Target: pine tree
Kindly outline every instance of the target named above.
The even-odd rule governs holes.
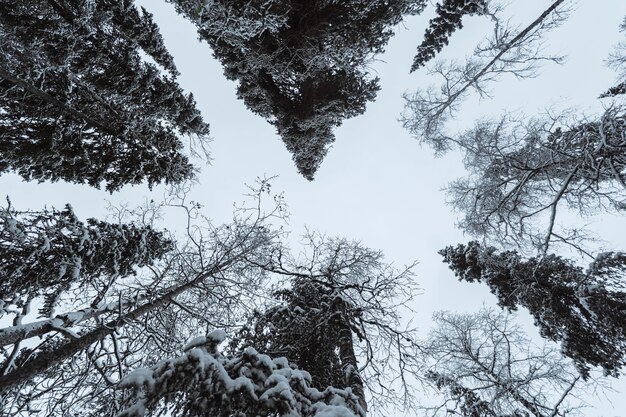
[[[176,69],[150,14],[144,11],[141,15],[131,0],[99,0],[91,2],[79,0],[13,1],[1,0],[0,5],[0,25],[2,56],[0,68],[0,173],[14,171],[27,180],[62,180],[99,187],[104,183],[107,191],[115,191],[124,185],[146,182],[151,186],[159,182],[176,183],[193,176],[193,169],[183,151],[183,144],[177,135],[208,135],[208,126],[203,122],[192,95],[185,95],[175,81]],[[158,67],[143,60],[141,53],[146,54],[169,73],[164,75]]]
[[[348,391],[330,387],[324,390],[318,390],[311,386],[311,376],[287,362],[284,357],[273,358],[248,348],[238,355],[225,355],[218,352],[217,347],[227,337],[223,331],[213,331],[205,337],[195,338],[184,347],[184,353],[176,358],[164,360],[151,367],[134,370],[119,383],[119,388],[131,391],[126,397],[119,417],[142,417],[157,410],[162,399],[167,399],[169,412],[174,415],[197,416],[291,416],[295,417],[320,416],[334,416],[357,417],[356,397]]]
[[[455,31],[462,28],[462,18],[467,15],[483,14],[486,10],[487,4],[487,0],[445,0],[441,3],[437,3],[436,12],[437,16],[429,21],[429,25],[425,32],[424,39],[420,45],[411,68],[411,72],[416,70],[423,66],[432,59],[448,44],[450,35]]]
[[[97,291],[106,291],[97,280],[102,277],[105,287],[111,285],[116,279],[133,275],[136,268],[150,265],[173,248],[172,243],[164,234],[146,226],[142,227],[132,224],[113,224],[89,218],[85,224],[78,219],[68,204],[63,210],[46,210],[35,212],[20,212],[10,207],[0,209],[0,299],[6,304],[21,304],[38,296],[45,296],[45,302],[40,312],[43,316],[50,316],[60,295],[75,284],[86,290],[91,287]]]
[[[248,325],[240,334],[235,344],[249,345],[260,351],[273,357],[283,356],[300,369],[307,370],[312,376],[312,386],[322,390],[329,386],[338,387],[349,386],[345,381],[342,362],[348,359],[338,355],[341,330],[347,326],[350,336],[346,350],[351,350],[353,356],[352,335],[349,324],[358,318],[358,309],[349,304],[342,305],[341,297],[330,287],[303,279],[298,279],[293,282],[291,289],[280,291],[274,295],[282,302],[262,313],[257,312],[251,319]],[[357,382],[362,391],[362,382]]]
[[[524,260],[516,251],[505,251],[498,253],[494,247],[484,247],[475,241],[464,245],[450,246],[439,252],[460,280],[471,282],[484,282],[498,298],[500,306],[514,311],[520,306],[527,309],[533,317],[543,336],[551,340],[561,342],[563,353],[575,361],[583,376],[587,378],[591,366],[601,366],[607,375],[618,376],[626,363],[626,293],[620,291],[620,282],[626,272],[626,255],[622,253],[606,253],[599,255],[586,271],[571,261],[555,255]]]
[[[198,25],[199,36],[212,47],[214,55],[223,64],[225,74],[229,79],[238,81],[238,95],[250,110],[266,119],[274,125],[292,155],[299,172],[311,181],[334,138],[333,129],[341,124],[343,120],[363,113],[367,102],[373,100],[378,89],[378,80],[368,75],[366,65],[376,54],[381,52],[393,33],[393,28],[404,16],[418,14],[426,3],[422,0],[409,0],[341,2],[293,0],[240,2],[232,0],[216,1],[207,6],[188,0],[169,0],[176,5],[178,11]]]

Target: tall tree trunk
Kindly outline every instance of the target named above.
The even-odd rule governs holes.
[[[344,379],[346,386],[351,388],[352,392],[357,396],[360,408],[359,412],[361,417],[365,417],[367,413],[367,403],[364,394],[364,386],[363,381],[358,371],[358,364],[354,349],[352,330],[350,327],[349,322],[346,316],[346,303],[342,300],[340,304],[339,323],[339,338],[338,343],[339,349],[339,353]]]

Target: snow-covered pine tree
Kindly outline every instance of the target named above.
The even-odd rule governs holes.
[[[623,290],[623,277],[626,272],[626,254],[620,252],[599,254],[586,271],[571,261],[556,255],[525,259],[514,251],[497,252],[495,248],[482,246],[477,242],[471,242],[466,245],[449,246],[439,252],[460,280],[471,282],[484,282],[498,298],[501,307],[513,310],[524,306],[533,317],[543,337],[562,343],[562,353],[573,359],[584,377],[588,377],[590,366],[601,366],[607,375],[618,376],[626,363],[626,294]]]
[[[312,179],[334,138],[333,129],[346,119],[363,113],[367,102],[373,100],[378,89],[378,80],[368,74],[367,65],[377,53],[381,52],[393,33],[393,28],[405,16],[418,14],[424,8],[425,0],[383,0],[340,2],[293,0],[240,2],[232,0],[216,1],[205,4],[187,0],[170,0],[178,11],[196,24],[200,37],[212,47],[215,56],[223,64],[225,75],[230,79],[238,81],[238,95],[250,110],[264,117],[275,126],[292,155],[299,172],[308,179]]]
[[[225,332],[213,331],[205,337],[195,338],[184,347],[184,353],[176,358],[163,360],[149,368],[136,369],[119,382],[119,389],[133,390],[124,399],[119,417],[141,417],[155,414],[164,405],[172,415],[197,416],[232,416],[321,417],[326,416],[357,417],[356,396],[348,391],[331,387],[321,390],[312,387],[311,377],[307,372],[297,369],[283,357],[275,358],[259,353],[254,348],[247,348],[237,355],[225,355],[217,351],[217,346],[225,340]]]
[[[483,14],[486,10],[488,0],[445,0],[436,6],[436,17],[430,20],[422,42],[419,46],[411,68],[411,72],[416,70],[423,66],[429,61],[448,44],[450,35],[455,31],[462,28],[462,18],[467,15]]]
[[[78,219],[68,204],[64,209],[20,212],[11,207],[0,208],[0,300],[6,305],[14,304],[21,305],[38,296],[44,296],[45,302],[39,313],[49,317],[53,312],[58,297],[73,285],[78,285],[86,291],[90,289],[96,292],[106,292],[116,279],[135,274],[135,268],[150,265],[173,248],[172,242],[161,232],[155,231],[150,227],[131,224],[114,224],[92,219],[83,222]],[[101,301],[95,300],[94,305]]]
[[[107,190],[114,191],[125,185],[147,182],[150,186],[161,182],[176,183],[193,176],[193,169],[183,151],[179,134],[203,137],[208,134],[208,125],[203,122],[192,95],[185,95],[175,81],[176,69],[150,14],[144,11],[140,14],[132,0],[102,0],[92,1],[70,0],[28,0],[17,2],[2,0],[0,4],[0,44],[2,52],[0,76],[0,173],[14,171],[27,180],[62,180],[99,187],[104,184]],[[141,53],[147,54],[169,74],[142,59]]]

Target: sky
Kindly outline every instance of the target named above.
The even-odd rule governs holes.
[[[278,176],[273,182],[274,190],[283,192],[291,214],[289,222],[294,243],[306,227],[333,236],[341,236],[358,240],[368,247],[383,250],[388,261],[400,266],[419,260],[415,271],[423,293],[415,299],[413,320],[424,332],[429,327],[431,312],[441,309],[469,312],[477,311],[482,305],[495,306],[495,299],[485,286],[459,283],[435,252],[447,245],[471,240],[455,227],[458,215],[446,206],[443,186],[464,174],[460,156],[453,153],[437,159],[430,148],[421,145],[404,130],[398,120],[403,108],[402,94],[435,82],[424,70],[409,74],[412,59],[433,10],[432,6],[422,15],[406,20],[381,56],[371,66],[382,87],[375,102],[369,104],[365,114],[346,121],[336,132],[336,140],[312,183],[299,176],[289,154],[272,127],[264,119],[251,113],[236,96],[236,83],[226,79],[207,45],[199,42],[193,25],[174,13],[172,6],[160,0],[139,0],[139,4],[152,12],[180,72],[179,82],[184,89],[193,93],[205,119],[211,126],[211,164],[202,167],[199,179],[189,196],[204,206],[203,213],[218,223],[229,221],[234,201],[241,201],[245,183],[252,184],[257,176]],[[545,40],[547,49],[567,56],[565,65],[545,65],[537,78],[524,80],[507,77],[492,85],[492,99],[480,100],[474,95],[462,105],[456,125],[469,128],[477,117],[498,115],[505,109],[535,114],[549,107],[563,108],[576,106],[589,113],[601,111],[601,103],[594,98],[613,83],[616,74],[605,66],[605,60],[614,45],[625,37],[617,29],[626,13],[626,0],[579,0],[566,23]],[[17,209],[37,209],[71,203],[80,219],[105,217],[108,203],[128,202],[130,206],[140,204],[147,198],[160,199],[163,187],[130,186],[112,195],[104,191],[66,183],[26,183],[12,173],[0,177],[0,194],[9,196]],[[487,18],[472,17],[464,21],[464,29],[454,34],[440,57],[463,59],[490,28]],[[603,214],[585,220],[613,248],[626,248],[626,219]],[[625,394],[614,393],[598,402],[600,408],[586,412],[587,416],[626,417],[626,381],[614,382],[615,389]],[[550,3],[546,0],[534,1],[511,0],[506,14],[521,24],[530,22]],[[522,314],[520,319],[528,325],[530,319]],[[175,219],[168,227],[177,227]],[[536,330],[527,325],[536,338]]]

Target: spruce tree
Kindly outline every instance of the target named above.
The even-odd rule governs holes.
[[[418,48],[411,70],[414,71],[425,65],[429,61],[448,44],[450,35],[455,31],[462,28],[462,18],[466,15],[482,14],[486,11],[487,0],[446,0],[437,4],[436,9],[437,16],[429,21],[429,25],[425,32],[424,39]]]
[[[282,302],[262,313],[256,312],[233,343],[252,346],[259,351],[274,357],[284,356],[299,368],[308,371],[312,378],[312,386],[322,390],[329,386],[338,387],[346,386],[341,359],[338,354],[340,330],[358,315],[358,310],[352,305],[347,304],[340,308],[340,297],[329,287],[303,279],[298,279],[294,281],[291,289],[279,291],[274,295]]]
[[[95,280],[102,277],[105,286],[120,278],[135,274],[135,268],[150,265],[174,247],[171,241],[161,232],[131,224],[114,224],[89,218],[85,224],[78,219],[68,204],[64,209],[32,212],[20,212],[10,207],[0,209],[0,299],[6,304],[19,304],[38,296],[44,296],[45,302],[40,312],[45,316],[51,315],[58,297],[73,285],[78,285],[86,291],[90,289],[105,291]]]
[[[599,254],[586,271],[571,261],[556,255],[524,259],[515,251],[498,251],[492,247],[485,247],[476,242],[471,242],[466,245],[450,246],[439,252],[460,280],[471,282],[484,282],[498,298],[500,306],[513,310],[521,306],[527,309],[533,317],[543,337],[562,343],[562,352],[575,361],[583,376],[587,378],[591,366],[601,366],[607,375],[618,376],[622,367],[626,366],[626,293],[620,291],[622,278],[626,272],[626,254],[618,252]]]
[[[176,68],[149,13],[138,11],[131,0],[52,0],[44,1],[28,0],[17,2],[2,0],[0,4],[0,44],[1,48],[0,85],[0,173],[14,171],[27,180],[62,180],[99,187],[104,185],[108,191],[115,191],[125,185],[146,182],[151,186],[159,182],[176,183],[193,176],[193,169],[184,153],[179,135],[208,135],[208,126],[203,122],[192,95],[185,95],[175,80]],[[146,54],[162,68],[146,62],[140,54]]]
[[[229,79],[238,81],[238,95],[250,110],[266,119],[273,124],[290,152],[300,173],[311,181],[334,138],[333,129],[341,124],[343,120],[363,113],[367,102],[373,100],[379,87],[378,79],[369,75],[366,67],[375,55],[381,52],[393,33],[393,28],[405,16],[419,14],[425,5],[425,0],[411,0],[334,2],[295,0],[241,2],[232,0],[211,2],[209,6],[186,0],[170,0],[178,11],[196,24],[200,37],[212,47],[214,55],[223,64],[225,74]]]

